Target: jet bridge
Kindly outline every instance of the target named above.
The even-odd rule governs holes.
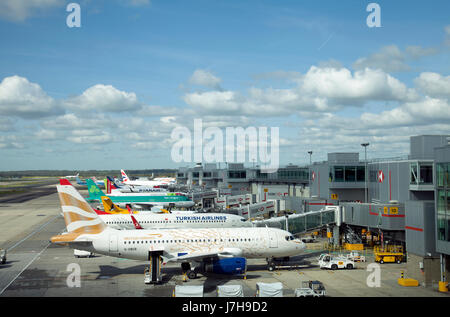
[[[262,227],[266,226],[279,228],[290,232],[293,234],[300,234],[315,230],[333,224],[337,226],[340,226],[342,222],[342,214],[340,206],[326,206],[324,209],[317,211],[299,214],[294,214],[262,220],[258,220],[252,222],[255,227]]]

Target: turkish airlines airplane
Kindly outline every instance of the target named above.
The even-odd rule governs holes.
[[[252,224],[243,217],[231,214],[210,213],[186,215],[176,214],[159,214],[146,212],[133,215],[135,219],[144,229],[157,229],[180,228],[221,228],[244,227],[252,227]],[[110,214],[97,211],[96,212],[106,225],[115,229],[122,230],[130,230],[135,228],[134,224],[129,214]]]
[[[186,271],[189,278],[196,278],[197,271],[191,268],[191,264],[212,268],[219,268],[221,273],[242,273],[246,268],[246,258],[282,258],[301,254],[305,248],[305,244],[288,232],[280,229],[255,227],[247,228],[194,228],[168,229],[118,230],[108,227],[72,185],[56,185],[66,225],[67,233],[51,237],[51,243],[67,245],[72,248],[115,257],[147,261],[153,252],[160,252],[164,264],[174,262],[181,263],[182,269]],[[226,264],[227,269],[224,271],[221,264]]]

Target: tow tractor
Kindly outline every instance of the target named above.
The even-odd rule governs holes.
[[[343,257],[335,257],[329,254],[321,254],[319,258],[319,265],[321,269],[330,269],[335,270],[339,268],[347,269],[351,269],[355,268],[355,262],[347,258]]]
[[[7,252],[6,249],[0,249],[0,264],[5,264],[6,262],[7,257],[5,256],[7,256]]]
[[[324,285],[319,281],[302,281],[301,288],[297,288],[295,291],[295,297],[321,297],[326,295],[326,291]]]

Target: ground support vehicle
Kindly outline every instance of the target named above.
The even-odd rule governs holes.
[[[339,269],[354,269],[355,267],[355,262],[346,258],[347,257],[336,257],[329,254],[322,254],[319,258],[319,265],[321,269],[330,269],[334,270]]]
[[[302,281],[302,287],[295,290],[295,297],[321,297],[326,295],[326,291],[324,285],[319,281]]]
[[[0,249],[0,264],[5,264],[7,259],[7,253],[6,249]]]
[[[297,261],[290,260],[289,258],[272,258],[270,259],[266,259],[268,264],[268,269],[269,271],[273,271],[276,269],[289,269],[287,270],[294,269],[298,269],[302,267],[304,267],[305,263]]]
[[[93,253],[89,251],[74,249],[74,256],[78,258],[83,257],[89,257],[93,256]]]
[[[403,251],[403,247],[399,246],[387,246],[383,248],[378,247],[374,248],[374,252],[375,262],[379,262],[380,264],[387,263],[397,263],[399,264],[403,262],[405,258],[405,255]]]
[[[355,251],[353,251],[347,255],[347,259],[349,259],[355,262],[366,262],[366,260],[365,256],[359,254],[359,252]]]

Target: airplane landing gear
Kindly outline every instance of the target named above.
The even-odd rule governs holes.
[[[195,270],[195,268],[191,268],[191,267],[190,263],[185,262],[181,264],[181,268],[184,275],[186,275],[189,279],[193,279],[197,278],[197,273]]]

